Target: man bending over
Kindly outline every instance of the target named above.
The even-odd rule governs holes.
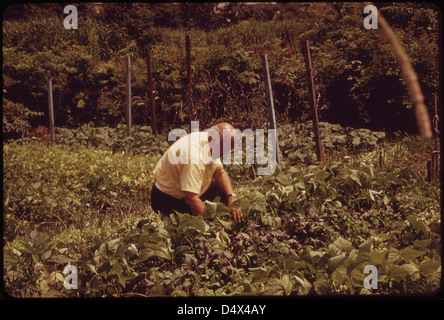
[[[175,210],[182,213],[189,213],[195,215],[203,215],[205,206],[205,200],[213,201],[218,194],[224,202],[229,206],[237,200],[229,177],[222,164],[220,158],[233,149],[237,139],[236,131],[229,123],[220,123],[210,128],[207,132],[194,132],[183,137],[176,141],[161,158],[153,172],[155,180],[151,195],[151,205],[154,211],[162,213],[168,216]],[[241,209],[232,209],[233,219],[239,222],[243,215]]]

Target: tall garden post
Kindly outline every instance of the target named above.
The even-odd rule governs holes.
[[[270,120],[272,129],[277,129],[275,113],[273,95],[270,75],[268,61],[268,56],[269,55],[265,54],[262,56],[262,60],[264,79],[264,83],[267,101],[267,103],[269,107],[269,113],[271,121]],[[280,156],[278,140],[277,133],[276,135],[276,150],[275,148],[276,156],[276,160],[279,165],[280,165]]]
[[[313,127],[316,146],[317,160],[321,162],[325,162],[324,151],[323,146],[320,137],[318,119],[318,108],[317,104],[315,88],[314,84],[312,63],[310,51],[309,41],[307,40],[302,42],[302,49],[304,56],[307,75],[308,82],[309,86],[310,98],[312,107]]]
[[[438,95],[434,94],[434,109],[435,113],[433,119],[433,129],[435,141],[435,151],[438,151],[438,143],[439,129],[439,125],[438,106],[437,96]]]
[[[440,173],[440,155],[438,143],[438,137],[440,133],[439,128],[438,104],[438,102],[437,96],[435,93],[434,98],[434,108],[435,114],[433,118],[433,130],[435,138],[435,149],[432,153],[432,163],[434,162],[433,170],[435,173],[435,177],[439,177]]]
[[[194,120],[194,108],[192,94],[192,78],[191,57],[191,45],[190,36],[186,35],[185,39],[186,45],[186,64],[187,76],[186,81],[187,99],[188,111],[190,119],[190,121]]]
[[[151,127],[153,131],[153,133],[157,136],[158,134],[156,122],[157,122],[156,118],[155,107],[153,83],[152,74],[151,60],[150,53],[148,52],[146,60],[147,68],[147,73],[148,81],[147,86],[148,102],[151,118]]]
[[[55,143],[54,121],[54,113],[53,100],[52,85],[52,81],[51,72],[49,69],[47,72],[48,93],[48,98],[49,118],[50,127],[51,143]]]
[[[131,70],[130,72],[131,65],[131,61],[130,56],[127,56],[126,63],[126,89],[127,93],[126,114],[126,120],[127,124],[128,136],[131,136],[131,128],[132,120],[131,122],[132,117],[131,106]]]

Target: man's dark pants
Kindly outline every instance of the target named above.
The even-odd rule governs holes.
[[[165,193],[160,190],[153,184],[151,195],[151,205],[152,209],[156,212],[160,212],[165,215],[170,215],[174,210],[183,213],[187,213],[191,214],[191,209],[184,199],[179,199]],[[213,180],[210,186],[199,198],[203,201],[207,200],[212,202],[218,196],[220,196],[222,202],[226,202],[226,197],[221,191],[218,185],[214,179]]]

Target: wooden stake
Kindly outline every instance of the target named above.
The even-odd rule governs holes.
[[[187,80],[186,86],[187,90],[187,98],[188,110],[190,121],[194,120],[194,109],[192,93],[192,79],[191,58],[191,47],[190,36],[188,35],[187,34],[185,38],[186,42],[186,58]]]
[[[433,179],[432,176],[432,160],[427,160],[427,181],[429,182]]]
[[[47,72],[48,93],[48,99],[49,117],[50,127],[51,143],[55,143],[54,121],[54,114],[53,101],[52,82],[51,72],[49,69]]]
[[[24,130],[23,125],[23,121],[20,117],[20,123],[21,139],[21,145],[25,144],[24,143]]]
[[[268,57],[265,53],[262,57],[263,70],[264,76],[264,82],[266,95],[267,99],[267,103],[269,107],[269,113],[271,121],[270,120],[272,129],[277,129],[275,113],[273,95],[270,75],[268,61]],[[277,133],[276,134],[276,160],[279,165],[280,165],[280,154]]]
[[[131,136],[132,115],[131,108],[131,70],[130,72],[131,65],[131,61],[130,56],[127,56],[126,63],[126,89],[127,93],[126,114],[126,120],[127,124],[128,136]]]
[[[439,177],[440,167],[440,156],[439,151],[433,151],[432,154],[432,174],[433,178],[435,178]]]
[[[379,157],[379,168],[382,168],[384,164],[384,159],[383,150],[380,150]]]
[[[434,108],[435,114],[433,118],[433,129],[435,141],[435,150],[438,151],[438,145],[439,127],[439,119],[437,107],[437,96],[438,95],[434,94]]]
[[[157,122],[156,118],[155,105],[153,89],[153,86],[152,71],[150,53],[148,52],[146,60],[147,68],[147,73],[148,81],[147,85],[148,89],[147,88],[148,98],[148,102],[151,118],[151,126],[154,134],[157,136],[158,134],[156,122]]]
[[[315,140],[316,146],[317,160],[321,162],[325,161],[323,146],[321,141],[319,132],[318,115],[318,109],[316,96],[313,76],[312,65],[310,50],[309,41],[307,40],[301,43],[304,56],[305,60],[306,69],[310,95],[312,108],[313,126]]]

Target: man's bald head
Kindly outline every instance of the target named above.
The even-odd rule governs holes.
[[[212,135],[210,134],[209,140],[212,146],[212,149],[215,150],[219,149],[220,151],[219,157],[231,151],[234,147],[237,140],[237,133],[232,125],[226,122],[222,122],[212,126],[209,130],[215,130],[218,134],[219,138],[218,141],[214,141]]]

